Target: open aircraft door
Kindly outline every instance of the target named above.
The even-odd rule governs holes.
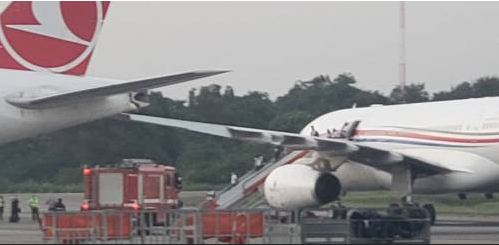
[[[346,135],[345,133],[345,137],[349,140],[352,140],[354,135],[355,135],[357,129],[361,122],[360,120],[356,120],[352,122],[348,124],[348,125],[345,129]]]

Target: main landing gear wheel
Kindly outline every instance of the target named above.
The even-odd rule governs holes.
[[[465,193],[458,193],[458,198],[461,200],[467,200],[467,194]]]
[[[425,204],[421,206],[418,205],[420,204],[414,203],[415,204],[405,203],[400,204],[396,203],[391,203],[393,204],[390,204],[387,210],[388,215],[399,215],[415,213],[413,211],[418,209],[416,208],[421,208],[425,210],[428,216],[424,215],[424,217],[427,217],[430,219],[430,224],[433,225],[436,223],[436,211],[435,207],[431,204]],[[417,212],[418,216],[418,217],[409,217],[410,218],[424,218],[419,216],[422,214],[418,213]]]
[[[431,225],[434,225],[436,222],[436,211],[435,207],[431,204],[425,204],[421,207],[424,209],[428,212],[430,219]]]

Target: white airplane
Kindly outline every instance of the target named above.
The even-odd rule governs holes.
[[[198,71],[172,75],[125,81],[102,78],[84,77],[85,73],[99,36],[110,2],[11,2],[0,15],[0,143],[5,143],[115,115],[124,112],[133,111],[144,104],[136,100],[136,95],[147,90],[219,74],[225,71]]]
[[[379,105],[363,108],[355,108],[337,111],[326,114],[314,120],[302,130],[300,134],[178,120],[152,117],[141,115],[126,115],[130,120],[180,128],[202,133],[236,139],[248,142],[270,144],[283,147],[295,151],[307,151],[304,157],[293,164],[282,166],[274,170],[266,179],[264,190],[267,201],[272,207],[292,209],[319,206],[339,199],[343,193],[353,191],[393,190],[398,192],[410,202],[411,194],[469,193],[491,193],[499,191],[499,118],[499,97],[488,98],[386,106]],[[434,221],[436,212],[432,204],[425,205]]]

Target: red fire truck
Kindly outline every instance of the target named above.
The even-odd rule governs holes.
[[[133,214],[137,211],[144,212],[151,216],[152,223],[163,223],[166,217],[156,214],[165,212],[155,212],[161,210],[180,208],[182,204],[178,197],[182,184],[181,178],[173,167],[157,164],[150,160],[134,159],[127,159],[118,165],[105,167],[87,167],[83,168],[84,184],[84,201],[81,207],[81,212],[53,213],[45,214],[43,220],[43,228],[45,240],[57,239],[63,242],[71,240],[78,241],[84,241],[93,234],[98,239],[123,239],[129,237],[132,231],[131,222],[136,218]],[[106,232],[96,233],[91,231],[101,226],[105,224]],[[113,212],[107,214],[91,211],[108,210]]]
[[[181,206],[178,195],[182,187],[181,178],[176,172],[174,167],[157,164],[150,160],[136,159],[127,159],[117,166],[103,168],[99,167],[88,168],[84,168],[83,172],[84,176],[84,202],[81,210],[131,209],[149,210],[177,208]]]

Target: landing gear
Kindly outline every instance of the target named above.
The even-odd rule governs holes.
[[[425,204],[421,207],[427,211],[430,219],[431,225],[434,225],[436,222],[436,211],[435,207],[431,204]]]
[[[430,224],[433,225],[436,223],[436,211],[435,207],[431,204],[425,204],[421,206],[417,203],[409,203],[403,202],[401,205],[397,203],[394,203],[390,204],[387,210],[387,214],[390,215],[401,215],[405,214],[410,216],[407,218],[422,218],[426,217],[430,219]],[[426,210],[427,216],[425,214],[424,217],[419,217],[423,214],[416,212],[417,213],[414,212],[419,210],[422,209]],[[418,216],[416,217],[412,217],[411,213],[412,214],[416,214]]]
[[[462,200],[466,200],[467,198],[467,194],[465,193],[459,193],[458,196],[459,199]]]
[[[427,216],[430,220],[431,225],[435,224],[436,220],[436,211],[435,207],[431,204],[425,204],[421,206],[417,203],[413,201],[413,187],[416,177],[414,173],[412,168],[408,165],[398,165],[392,169],[392,190],[398,191],[402,195],[401,201],[401,205],[399,209],[403,212],[411,214],[413,213],[419,215]],[[421,209],[425,210],[427,214],[422,214],[416,211]],[[393,209],[397,210],[397,206],[392,204],[389,209]]]

